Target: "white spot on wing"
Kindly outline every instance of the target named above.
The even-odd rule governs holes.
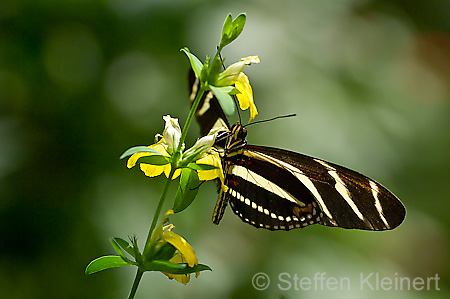
[[[369,183],[372,190],[372,194],[375,200],[375,206],[378,212],[380,217],[387,228],[391,228],[390,227],[386,219],[385,219],[382,207],[378,197],[379,191],[378,186],[376,183],[371,180],[369,180]]]
[[[201,108],[197,110],[197,115],[201,116],[209,110],[210,106],[210,101],[213,97],[213,93],[210,91],[206,96],[204,100],[203,104]]]
[[[330,175],[336,181],[335,188],[338,192],[344,199],[352,209],[355,214],[363,221],[364,221],[364,217],[359,210],[353,201],[350,197],[350,194],[345,184],[339,176],[336,171],[336,169],[329,165],[325,162],[317,159],[314,160],[327,168]]]

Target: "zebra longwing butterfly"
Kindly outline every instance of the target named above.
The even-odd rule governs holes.
[[[268,147],[248,145],[246,139],[247,131],[240,123],[230,125],[218,101],[211,91],[203,96],[196,112],[196,117],[201,129],[202,135],[206,135],[212,127],[223,127],[223,132],[217,136],[215,146],[221,154],[222,163],[227,189],[219,188],[219,196],[213,215],[213,223],[219,224],[229,201],[232,210],[241,220],[255,227],[271,230],[289,230],[314,224],[351,229],[374,230],[388,230],[397,227],[403,221],[406,212],[404,206],[397,197],[377,182],[353,170],[325,161],[290,151]],[[199,82],[191,71],[190,79],[192,88],[190,98],[191,104],[195,98]]]

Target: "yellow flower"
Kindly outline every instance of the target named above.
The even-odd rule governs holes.
[[[229,86],[235,83],[239,75],[243,70],[246,65],[250,65],[253,63],[259,63],[260,61],[258,56],[249,56],[244,58],[243,58],[239,61],[229,66],[226,70],[219,74],[218,80],[217,81],[214,85],[219,87],[224,86]]]
[[[243,110],[250,108],[250,117],[249,122],[253,119],[255,118],[258,113],[258,112],[254,103],[252,89],[247,76],[242,72],[241,72],[235,82],[235,86],[240,92],[240,93],[236,95],[239,102],[240,108]]]
[[[165,121],[165,127],[162,138],[156,143],[147,147],[154,149],[161,154],[160,155],[170,158],[173,151],[178,146],[181,136],[181,131],[180,127],[178,123],[178,119],[169,117],[171,115],[167,115],[162,117]],[[140,163],[140,168],[146,176],[153,177],[161,175],[164,171],[165,177],[169,177],[171,169],[171,165],[168,158],[167,164],[161,165],[157,165],[145,163]],[[128,160],[127,163],[127,167],[130,168],[134,167],[136,163],[139,158],[147,156],[158,155],[158,154],[150,152],[141,152],[133,154]],[[172,178],[173,179],[177,178],[181,173],[181,169],[177,169],[174,174]],[[162,135],[157,134],[159,137]]]
[[[198,171],[198,174],[199,180],[205,181],[208,180],[212,180],[218,177],[220,178],[222,182],[224,182],[224,178],[223,171],[221,163],[221,159],[219,153],[215,151],[210,151],[210,152],[206,154],[200,159],[195,162],[198,164],[205,164],[217,167],[216,169]]]
[[[162,136],[157,134],[155,139],[160,141],[147,147],[157,152],[145,151],[135,153],[128,158],[127,165],[128,169],[134,167],[140,158],[151,156],[162,156],[168,158],[155,159],[155,164],[145,162],[139,163],[140,168],[146,176],[153,177],[161,175],[163,173],[169,178],[172,166],[171,162],[173,152],[177,147],[180,141],[181,135],[181,130],[178,124],[178,120],[167,115],[163,117],[166,123],[164,131]],[[201,180],[211,180],[219,176],[223,183],[223,175],[220,160],[220,156],[212,149],[218,132],[224,128],[213,128],[208,135],[201,138],[190,148],[183,152],[184,144],[181,148],[181,159],[177,161],[177,167],[172,178],[174,179],[181,175],[181,167],[186,167],[189,163],[201,160],[198,164],[206,164],[218,167],[218,169],[208,170],[199,170],[197,171]]]
[[[235,63],[231,65],[224,71],[220,74],[217,81],[214,85],[219,87],[224,86],[230,86],[234,84],[235,87],[240,93],[236,95],[238,99],[240,107],[243,110],[250,108],[250,117],[249,121],[255,118],[258,113],[256,107],[254,103],[252,89],[248,77],[242,72],[245,66],[254,63],[259,63],[260,61],[258,56],[248,56]]]
[[[168,178],[171,170],[171,165],[168,161],[168,163],[164,165],[156,165],[144,163],[139,164],[140,168],[146,176],[153,177],[161,175],[163,172]],[[131,168],[135,166],[138,159],[142,157],[148,156],[157,155],[156,153],[148,152],[140,152],[135,154],[134,154],[128,159],[127,164],[127,168]],[[159,141],[159,142],[149,146],[148,147],[153,149],[159,152],[163,156],[170,157],[162,140]],[[173,179],[177,178],[181,173],[181,169],[177,169],[174,174],[172,178]]]
[[[173,256],[169,260],[170,262],[178,264],[181,263],[187,263],[189,267],[193,267],[198,264],[198,259],[195,254],[195,252],[191,245],[182,237],[171,230],[175,228],[173,224],[163,226],[168,220],[169,215],[174,214],[173,210],[169,210],[164,216],[162,220],[158,226],[157,226],[152,234],[151,241],[155,247],[161,248],[165,243],[171,244],[176,250]],[[172,274],[163,272],[163,274],[167,275],[170,279],[174,279],[186,285],[190,280],[190,274]],[[198,271],[195,276],[198,277],[199,273]]]
[[[190,282],[190,274],[174,274],[166,273],[162,272],[170,279],[174,279],[185,285],[189,282]],[[188,262],[184,257],[184,256],[177,251],[174,255],[169,261],[175,263],[188,263]],[[200,272],[196,272],[196,278],[199,276]]]

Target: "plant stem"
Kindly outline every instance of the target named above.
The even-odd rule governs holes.
[[[138,269],[135,278],[132,288],[128,297],[128,299],[133,299],[135,295],[139,284],[141,279],[144,272],[139,268]]]
[[[162,192],[158,205],[153,218],[149,232],[147,238],[144,249],[143,255],[145,261],[149,248],[150,250],[150,242],[152,233],[155,228],[159,218],[164,202],[165,198],[167,194],[168,188],[172,179],[175,169],[172,164],[170,173]]]
[[[187,135],[189,128],[195,113],[198,107],[201,98],[206,89],[205,87],[201,86],[197,94],[185,124],[182,131],[182,135],[177,149],[175,149],[171,166],[171,170],[165,185],[164,186],[158,205],[153,218],[151,225],[144,248],[143,254],[144,262],[146,261],[148,255],[151,248],[151,237],[154,230],[156,226],[164,203],[168,190],[170,183],[177,167],[177,163],[181,155],[181,148]],[[144,265],[139,265],[133,285],[128,299],[134,298],[136,292],[141,279],[144,272],[141,267]]]
[[[199,90],[193,103],[189,114],[184,126],[182,130],[182,134],[178,147],[176,151],[180,152],[182,145],[184,142],[186,137],[189,130],[190,125],[200,102],[200,100],[206,90],[206,88],[200,83],[201,85]]]

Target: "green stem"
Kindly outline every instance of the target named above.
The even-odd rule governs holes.
[[[152,221],[145,245],[143,255],[145,261],[148,252],[150,249],[150,245],[151,236],[155,228],[159,218],[159,216],[161,212],[168,189],[174,173],[175,167],[174,168],[172,164],[171,170],[168,178],[162,192],[159,202]]]
[[[164,203],[168,190],[169,186],[175,171],[177,167],[177,163],[180,157],[182,144],[183,144],[185,139],[191,123],[199,104],[201,98],[206,89],[204,86],[201,86],[197,94],[185,124],[183,128],[182,133],[179,144],[177,148],[174,152],[171,166],[171,170],[163,190],[156,210],[150,228],[144,248],[143,254],[144,262],[146,261],[148,256],[151,249],[151,237],[154,230],[156,226]],[[140,268],[144,265],[139,265],[133,285],[130,294],[128,298],[130,299],[134,298],[136,292],[144,271]]]
[[[218,58],[223,48],[223,46],[219,46],[217,49],[216,53],[213,60],[217,58],[217,56]]]
[[[133,299],[135,295],[139,284],[141,279],[144,272],[139,269],[141,268],[138,268],[135,278],[132,288],[128,297],[128,299]]]
[[[196,111],[197,111],[198,106],[203,95],[206,90],[202,83],[200,83],[201,85],[199,90],[193,103],[189,114],[184,126],[182,130],[182,133],[178,147],[175,151],[179,153],[181,150],[182,145],[184,142],[191,123]]]

